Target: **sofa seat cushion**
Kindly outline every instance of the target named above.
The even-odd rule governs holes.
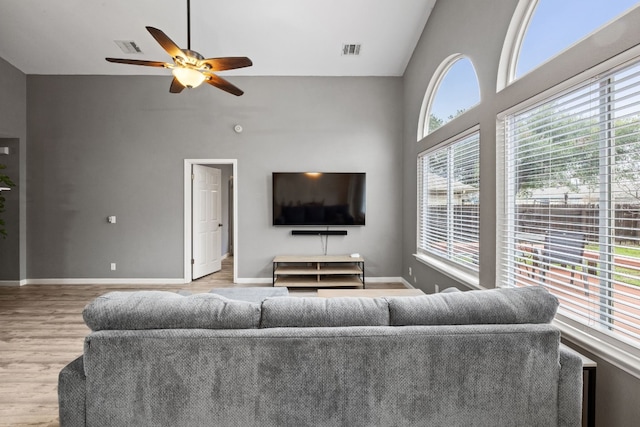
[[[559,301],[545,289],[541,287],[527,287],[525,288],[504,288],[485,290],[443,293],[406,298],[396,297],[388,297],[390,313],[390,324],[395,326],[406,325],[459,325],[482,324],[529,324],[549,323],[555,316]]]
[[[355,298],[351,297],[333,298],[280,297],[265,299],[262,304],[261,328],[291,327],[328,327],[351,326],[389,326],[389,310],[387,301],[383,298]]]
[[[260,320],[260,304],[243,301],[231,300],[219,295],[207,293],[184,296],[172,292],[158,291],[139,291],[135,292],[111,292],[97,298],[86,306],[83,312],[84,321],[93,331],[108,330],[180,329],[235,329],[258,328]]]

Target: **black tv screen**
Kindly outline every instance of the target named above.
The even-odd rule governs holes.
[[[327,173],[307,172],[273,172],[272,177],[273,211],[273,225],[290,226],[340,226],[353,225],[360,226],[365,225],[366,203],[366,173],[343,173],[331,172]]]

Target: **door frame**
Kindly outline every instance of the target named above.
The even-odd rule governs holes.
[[[192,164],[207,165],[215,165],[232,164],[232,170],[231,174],[234,180],[232,205],[233,211],[233,226],[231,230],[234,248],[233,253],[234,258],[233,267],[233,283],[237,283],[237,274],[239,261],[238,218],[238,194],[237,159],[184,159],[184,260],[184,283],[192,283],[192,267],[191,263],[192,257]]]

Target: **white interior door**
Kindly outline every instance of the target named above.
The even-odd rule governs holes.
[[[220,270],[221,264],[221,170],[209,167],[194,164],[192,171],[193,175],[192,196],[193,203],[192,210],[192,250],[193,258],[192,276],[193,280]]]

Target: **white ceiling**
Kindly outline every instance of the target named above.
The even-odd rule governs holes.
[[[246,56],[252,59],[255,66],[241,70],[227,71],[221,75],[286,76],[402,76],[436,0],[191,0],[191,48],[206,57]],[[105,57],[172,61],[146,30],[144,26],[153,26],[162,30],[182,48],[187,48],[187,0],[0,0],[0,57],[27,74],[97,74],[110,75],[161,74],[169,72],[165,69],[108,63]],[[142,50],[143,54],[124,54],[114,40],[134,40]],[[361,54],[356,57],[341,55],[343,43],[361,43]]]

